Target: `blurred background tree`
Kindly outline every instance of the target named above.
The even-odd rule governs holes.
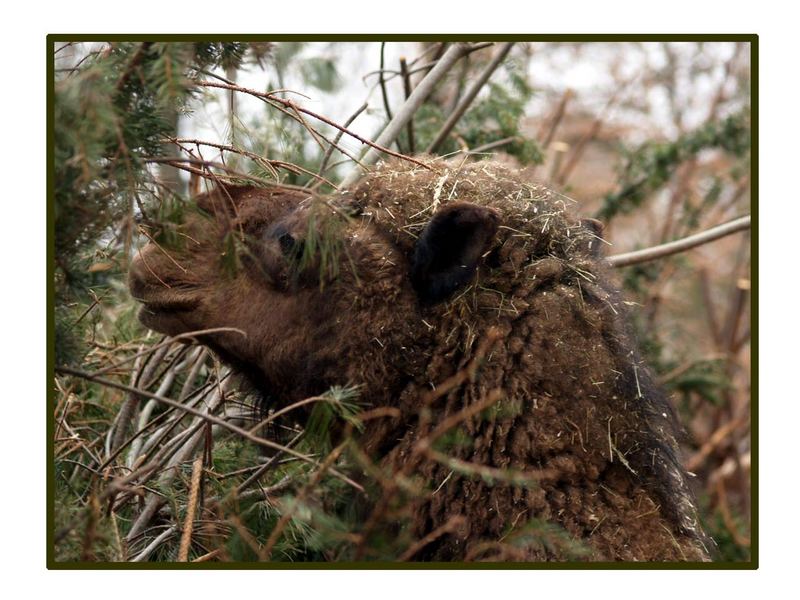
[[[55,307],[56,363],[103,371],[111,378],[179,399],[208,398],[210,386],[229,380],[224,368],[202,349],[162,345],[139,325],[124,282],[128,261],[142,242],[167,236],[194,194],[220,180],[303,186],[330,192],[364,151],[363,143],[330,123],[341,124],[364,139],[375,139],[453,43],[321,43],[283,42],[54,43]],[[750,212],[750,47],[746,42],[519,43],[504,50],[500,44],[474,44],[435,86],[390,149],[409,154],[435,147],[436,155],[494,156],[577,201],[580,215],[602,218],[610,255],[651,246],[691,234]],[[630,303],[638,305],[636,327],[649,360],[687,425],[686,466],[695,474],[706,527],[718,543],[721,560],[750,559],[750,237],[745,233],[659,260],[621,268],[619,275]],[[127,421],[180,424],[166,410],[142,407],[122,391],[59,375],[55,409],[56,523],[69,523],[56,535],[57,560],[175,560],[178,528],[165,525],[137,531],[135,493],[107,514],[96,509],[101,476],[132,468],[134,454],[162,441],[124,442]],[[338,556],[348,529],[341,508],[291,504],[288,496],[277,507],[257,498],[232,512],[221,503],[217,509],[227,516],[227,547],[208,558],[249,559],[282,521],[281,506],[296,506],[275,546],[282,558],[329,560]],[[236,437],[214,444],[213,469],[222,475],[208,485],[217,496],[250,484],[256,452]],[[324,444],[325,422],[353,417],[355,395],[340,389],[318,407],[307,432],[283,432],[309,451]],[[143,480],[167,495],[174,518],[184,514],[191,486],[188,459],[176,453],[176,477]],[[305,465],[288,460],[260,477],[277,493],[308,472]],[[218,404],[248,406],[253,402],[233,391]],[[389,558],[403,553],[397,539],[377,552]],[[464,104],[467,109],[450,130],[444,124]],[[470,92],[484,73],[487,79],[470,102]]]

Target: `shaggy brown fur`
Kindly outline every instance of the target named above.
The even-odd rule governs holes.
[[[171,335],[213,327],[236,327],[248,334],[218,333],[203,340],[225,359],[245,372],[271,402],[290,403],[340,384],[360,384],[361,397],[375,407],[394,407],[401,417],[370,420],[361,440],[366,451],[388,469],[424,477],[429,491],[414,506],[411,533],[419,539],[461,515],[460,526],[426,544],[414,558],[423,560],[504,559],[539,561],[571,558],[561,545],[532,536],[509,551],[499,542],[528,526],[552,527],[588,548],[588,559],[623,561],[708,560],[707,546],[677,453],[674,415],[636,351],[625,324],[625,310],[599,257],[598,226],[571,218],[564,198],[540,186],[530,185],[496,164],[483,162],[455,167],[433,162],[431,172],[399,162],[382,166],[349,191],[323,202],[297,191],[229,187],[199,198],[198,205],[207,215],[192,215],[183,226],[183,247],[167,254],[151,244],[144,249],[129,272],[132,295],[144,303],[140,319],[149,327]],[[421,450],[419,441],[438,425],[491,394],[499,398],[491,410],[455,421],[468,443],[452,443],[442,452],[463,462],[455,464]],[[539,474],[540,484],[528,487],[470,475],[469,465]],[[236,270],[222,268],[235,251],[240,262]],[[468,368],[470,377],[450,379]]]

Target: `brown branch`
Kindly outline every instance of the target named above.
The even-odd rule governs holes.
[[[263,166],[267,167],[270,171],[276,175],[275,167],[280,168],[296,173],[305,173],[324,183],[331,185],[334,189],[338,189],[336,185],[324,177],[320,175],[293,163],[288,162],[275,159],[268,159],[252,152],[229,145],[190,138],[171,138],[167,141],[177,144],[191,144],[207,146],[230,152],[244,156]],[[331,145],[328,150],[332,149]]]
[[[431,404],[439,398],[462,385],[468,379],[474,381],[477,375],[477,370],[481,365],[484,358],[494,345],[496,341],[503,336],[499,329],[492,327],[487,331],[486,335],[477,348],[469,364],[425,394],[422,399],[422,405],[427,406]]]
[[[688,471],[693,472],[701,467],[704,462],[712,452],[724,442],[734,431],[747,422],[747,417],[744,416],[737,419],[732,420],[726,423],[714,432],[708,440],[702,446],[686,463],[685,467]]]
[[[405,57],[400,57],[400,68],[403,81],[405,100],[407,101],[410,96],[412,91],[411,86],[411,82]],[[413,155],[415,152],[413,118],[413,114],[407,125],[407,134],[409,146],[408,153]]]
[[[326,151],[320,166],[318,173],[321,177],[327,169],[328,163],[334,151],[344,134],[344,130],[340,130]],[[344,122],[344,128],[348,128],[360,114],[368,108],[368,103],[365,102]]]
[[[142,234],[163,254],[184,273],[184,274],[188,272],[186,268],[179,264],[155,239],[148,233],[144,227],[139,226],[138,231]]]
[[[263,186],[274,186],[275,184],[267,180],[239,172],[221,163],[193,158],[179,157],[146,157],[142,159],[148,163],[167,164],[205,178],[212,179],[216,182],[218,181],[216,175],[210,171],[209,167],[213,167],[221,170],[225,172],[227,177],[233,177],[248,180]],[[187,166],[185,165],[198,165],[204,167],[204,169],[200,169]]]
[[[418,84],[410,96],[383,130],[370,150],[364,155],[362,162],[368,166],[373,164],[377,161],[379,156],[374,146],[386,146],[391,144],[433,91],[434,87],[443,79],[450,69],[464,54],[469,47],[462,43],[454,43],[445,53],[435,66]],[[359,168],[354,168],[342,183],[342,187],[346,188],[355,182],[361,175]],[[415,163],[425,168],[430,169],[426,164],[410,159]]]
[[[114,388],[155,400],[232,432],[255,444],[275,450],[280,450],[303,461],[318,467],[321,465],[312,458],[272,441],[253,435],[246,430],[218,417],[159,395],[109,380],[97,377],[90,373],[65,366],[55,367],[56,372],[62,373],[93,381],[102,385]],[[331,469],[331,473],[363,493],[364,488],[359,484],[336,470]]]
[[[448,118],[434,139],[425,151],[427,153],[434,153],[446,139],[457,123],[472,103],[477,95],[511,50],[514,44],[513,42],[508,42],[503,45],[495,56],[469,88],[462,99]]]
[[[554,179],[559,186],[564,186],[570,175],[579,162],[589,144],[598,134],[603,124],[603,117],[599,116],[592,124],[589,130],[578,142],[574,147],[567,162]]]
[[[432,430],[428,434],[417,440],[412,449],[412,456],[420,454],[426,454],[430,449],[433,443],[448,431],[460,423],[476,415],[490,407],[499,401],[504,395],[503,391],[498,388],[489,392],[485,397],[478,401],[468,405],[461,410],[444,419]],[[414,461],[409,461],[410,465]]]
[[[727,501],[727,495],[725,490],[724,479],[719,479],[716,486],[718,498],[718,506],[726,528],[733,538],[737,545],[750,548],[750,538],[741,534],[735,524]]]
[[[377,151],[402,159],[407,160],[428,170],[430,168],[422,162],[402,154],[393,151],[376,142],[373,142],[361,136],[341,125],[319,114],[304,108],[289,100],[276,97],[269,93],[265,93],[250,89],[228,84],[205,81],[198,81],[197,85],[207,87],[226,89],[230,89],[262,98],[278,103],[295,111],[301,113],[308,115],[341,131]]]
[[[613,267],[623,267],[659,259],[671,255],[711,242],[739,231],[750,229],[751,219],[750,214],[726,223],[716,226],[702,232],[664,244],[642,250],[611,256],[606,259],[609,265]]]
[[[455,515],[442,525],[432,531],[409,547],[397,560],[399,562],[406,562],[423,548],[443,535],[448,534],[453,532],[466,523],[465,517],[461,515]]]
[[[393,117],[388,101],[388,97],[384,75],[384,58],[385,42],[382,41],[380,51],[380,61],[379,80],[379,84],[381,88],[384,107],[387,115],[387,121],[391,121]]]
[[[559,474],[556,470],[550,469],[528,470],[518,470],[506,468],[498,468],[462,460],[431,449],[426,451],[426,457],[447,467],[451,470],[470,476],[478,476],[484,479],[493,480],[524,487],[530,487],[538,485],[540,481],[550,479],[558,478]]]
[[[115,92],[119,94],[130,78],[133,72],[139,65],[143,59],[146,52],[152,44],[152,42],[142,42],[128,64],[125,71],[115,85]]]
[[[566,111],[566,107],[570,100],[574,97],[574,91],[568,87],[565,91],[550,119],[542,124],[537,134],[537,139],[541,140],[541,147],[544,151],[549,147]]]
[[[212,333],[227,332],[232,332],[242,334],[246,339],[247,335],[243,330],[231,327],[221,327],[217,328],[213,328],[188,332],[167,338],[163,341],[155,345],[151,346],[146,350],[140,352],[135,355],[126,358],[107,367],[92,372],[91,375],[95,377],[106,374],[124,364],[151,353],[164,346],[168,346],[180,339],[191,338]]]
[[[708,272],[704,267],[699,272],[700,286],[704,305],[706,310],[706,314],[713,341],[718,348],[721,344],[721,337],[720,328],[712,296]]]

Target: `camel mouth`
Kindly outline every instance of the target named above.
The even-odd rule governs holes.
[[[134,297],[135,300],[142,304],[142,311],[147,311],[153,313],[173,313],[190,311],[195,309],[199,304],[199,300],[191,298],[148,299]]]
[[[137,316],[140,323],[150,329],[168,335],[178,335],[194,330],[193,324],[195,320],[192,316],[194,310],[200,303],[196,301],[171,301],[167,302],[157,301],[145,301],[138,299],[142,304]]]
[[[199,302],[197,294],[198,285],[191,283],[168,278],[160,278],[156,280],[137,269],[138,264],[134,263],[129,272],[128,286],[132,298],[143,305],[143,310],[155,313],[172,313],[192,310],[198,306]]]

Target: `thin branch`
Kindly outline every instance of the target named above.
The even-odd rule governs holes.
[[[556,479],[559,475],[555,469],[519,470],[493,467],[486,465],[465,461],[428,448],[426,454],[429,458],[453,471],[472,477],[478,477],[490,481],[497,481],[520,487],[536,487],[542,480]]]
[[[152,541],[143,551],[133,558],[132,558],[130,562],[141,562],[147,559],[148,556],[160,545],[165,542],[177,532],[177,525],[173,525],[168,528]]]
[[[391,121],[393,117],[389,104],[384,75],[384,58],[385,42],[382,41],[380,51],[380,59],[379,82],[381,89],[383,102],[388,121]]]
[[[748,416],[745,415],[727,422],[716,430],[702,446],[686,463],[685,467],[689,472],[693,472],[700,468],[711,454],[733,433],[740,427],[745,426],[748,422]]]
[[[749,229],[751,221],[750,214],[726,223],[716,226],[702,232],[664,244],[645,249],[608,257],[607,262],[613,267],[622,267],[658,259],[684,251],[716,240],[739,231]]]
[[[409,560],[422,549],[443,535],[452,533],[465,524],[467,519],[462,515],[455,515],[442,525],[432,531],[409,547],[397,560],[399,562],[405,562]]]
[[[436,151],[441,144],[445,141],[452,130],[474,100],[477,95],[511,50],[514,44],[513,42],[508,42],[503,45],[495,56],[479,76],[468,89],[461,100],[442,127],[434,140],[428,147],[425,152],[432,153]]]
[[[305,455],[272,441],[256,436],[241,428],[223,419],[177,402],[171,399],[139,389],[109,380],[96,377],[90,373],[65,366],[61,366],[54,369],[58,372],[94,381],[105,386],[115,388],[155,400],[228,430],[258,445],[273,449],[282,451],[319,468],[319,463]],[[363,493],[364,487],[332,468],[329,472]]]
[[[137,49],[137,50],[129,62],[125,70],[115,85],[115,92],[119,94],[141,62],[152,44],[152,42],[142,42]]]
[[[168,337],[161,342],[122,360],[114,363],[107,367],[91,372],[92,376],[96,377],[110,372],[124,364],[132,361],[149,354],[165,346],[168,346],[180,339],[192,338],[213,333],[232,332],[240,334],[246,338],[247,334],[241,329],[230,327],[219,327],[209,329],[197,330],[179,334],[173,337]]]
[[[574,91],[568,87],[565,91],[551,117],[548,121],[543,121],[541,126],[537,134],[537,139],[540,143],[542,149],[545,150],[549,147],[566,111],[567,104],[574,96]]]
[[[435,86],[443,79],[450,69],[464,54],[468,47],[462,43],[454,43],[445,53],[435,66],[418,85],[390,122],[378,137],[373,146],[363,157],[362,162],[368,166],[374,164],[378,159],[379,155],[375,148],[381,146],[388,146],[394,141],[413,116],[432,92]],[[341,184],[344,189],[353,184],[361,175],[360,169],[354,168]],[[412,161],[418,164],[423,165],[418,161]]]
[[[212,179],[216,182],[218,177],[211,171],[209,167],[213,167],[221,170],[227,173],[226,177],[230,177],[248,180],[263,186],[268,187],[277,185],[270,181],[239,172],[221,163],[192,158],[180,157],[143,157],[144,162],[151,163],[166,164],[206,178]],[[185,165],[197,165],[203,167],[202,169]]]
[[[380,140],[373,142],[351,131],[328,118],[307,109],[301,107],[292,101],[277,97],[268,93],[258,92],[258,91],[233,85],[203,81],[198,81],[197,85],[207,87],[226,89],[233,89],[240,92],[245,93],[277,103],[289,108],[294,111],[308,115],[341,131],[363,143],[369,146],[375,151],[380,152],[409,161],[422,167],[427,169],[429,167],[423,163],[405,155],[395,152],[384,146]]]
[[[241,155],[251,159],[258,164],[266,167],[272,172],[275,177],[277,173],[274,168],[282,168],[294,173],[304,173],[318,179],[322,183],[326,183],[337,189],[335,184],[320,175],[293,163],[288,162],[275,159],[267,159],[255,153],[230,145],[204,141],[192,138],[169,138],[168,141],[180,146],[180,144],[189,144],[202,145],[211,147]],[[332,151],[333,146],[329,146],[328,151]]]
[[[400,62],[401,74],[403,81],[405,99],[407,100],[412,93],[410,77],[405,57],[401,57]],[[407,125],[407,134],[409,146],[408,151],[410,155],[415,153],[414,133],[413,122],[413,115]]]
[[[336,148],[344,134],[344,130],[340,130],[334,139],[332,144],[330,144],[324,156],[318,171],[319,176],[322,177],[326,171],[328,163],[332,155],[335,148]],[[344,124],[345,129],[350,126],[359,115],[368,108],[368,103],[365,102],[350,116]]]

